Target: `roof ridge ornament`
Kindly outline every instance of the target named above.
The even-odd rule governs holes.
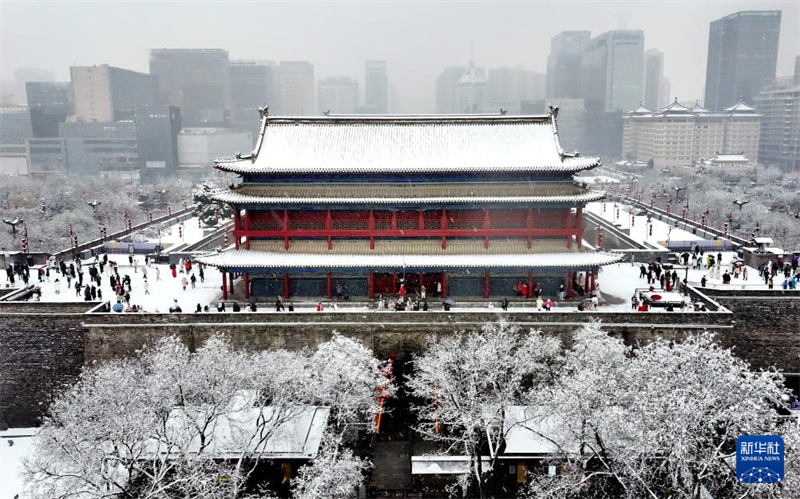
[[[265,118],[269,116],[269,105],[266,105],[257,109],[261,118]]]

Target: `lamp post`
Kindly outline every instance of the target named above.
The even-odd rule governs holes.
[[[16,229],[17,225],[23,224],[24,220],[20,218],[17,218],[13,219],[3,219],[3,222],[12,227],[12,235],[15,239],[16,233]]]

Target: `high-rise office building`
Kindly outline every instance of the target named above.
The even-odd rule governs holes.
[[[235,60],[230,62],[231,110],[231,123],[233,127],[249,130],[255,139],[258,135],[261,121],[258,109],[265,105],[275,106],[275,102],[277,98],[276,83],[277,62],[271,61],[243,60]]]
[[[139,166],[142,179],[152,179],[153,177],[173,174],[177,168],[179,163],[177,138],[182,128],[180,107],[162,105],[142,106],[136,109],[136,134]]]
[[[582,83],[583,95],[587,105],[597,103],[604,112],[630,111],[638,106],[643,96],[644,54],[644,35],[642,30],[614,30],[595,37],[589,42],[582,58]]]
[[[582,57],[582,73],[581,84],[586,112],[586,140],[588,149],[596,153],[618,158],[622,148],[622,113],[638,107],[643,97],[644,65],[644,33],[640,30],[616,30],[604,33],[590,40]]]
[[[327,77],[318,81],[318,97],[319,113],[329,112],[332,114],[353,114],[359,102],[359,95],[358,82],[352,78],[346,77]]]
[[[754,105],[762,115],[760,134],[759,153],[759,158],[762,163],[779,166],[789,171],[795,171],[800,169],[800,56],[795,61],[794,76],[788,76],[777,79],[762,89],[758,96],[754,97]]]
[[[367,60],[365,63],[365,105],[374,108],[376,114],[387,114],[389,102],[389,90],[387,64],[385,60]]]
[[[150,53],[150,71],[157,79],[161,104],[180,107],[184,126],[228,126],[230,122],[231,97],[230,92],[230,65],[227,51],[220,49],[153,49]]]
[[[459,112],[458,104],[457,83],[466,70],[466,66],[448,66],[441,72],[436,81],[436,114],[454,114]]]
[[[33,133],[34,138],[53,138],[58,137],[58,123],[66,122],[67,116],[74,115],[74,103],[71,82],[28,82],[26,85],[27,103],[30,110]]]
[[[457,96],[458,113],[465,114],[483,113],[488,111],[488,88],[485,68],[476,66],[472,60],[466,70],[459,79],[456,86]]]
[[[24,143],[26,139],[33,137],[31,118],[29,108],[25,106],[0,106],[0,144],[20,144]]]
[[[19,105],[24,105],[27,101],[26,84],[29,82],[50,82],[54,81],[54,73],[40,68],[19,68],[14,71],[14,85],[13,90],[14,98],[14,102]]]
[[[276,109],[270,108],[270,114],[290,116],[305,116],[316,115],[315,100],[315,89],[314,66],[306,61],[280,61],[277,72],[277,82],[276,87],[278,96]]]
[[[70,67],[70,74],[74,99],[75,115],[81,121],[107,122],[134,119],[136,112],[136,108],[143,105],[153,105],[156,98],[156,89],[155,80],[150,74],[142,73],[106,65],[94,66]]]
[[[741,100],[749,103],[758,94],[759,90],[775,78],[781,17],[781,11],[741,11],[714,21],[710,24],[704,106],[712,110],[720,110],[730,106]]]
[[[661,87],[659,103],[658,108],[667,106],[670,102],[671,88],[670,79],[665,77],[661,81]]]
[[[139,178],[139,163],[136,133],[136,123],[132,121],[121,121],[119,122],[68,122],[59,124],[59,136],[65,139],[67,156],[67,167],[70,172],[101,174],[107,177],[111,171],[113,176],[125,174],[131,179]]]
[[[545,98],[546,75],[540,73],[536,71],[526,70],[522,66],[510,67],[489,68],[487,80],[488,96],[488,111],[503,109],[512,114],[520,114],[521,102],[539,100]]]
[[[553,98],[560,97],[581,98],[582,56],[590,39],[590,31],[564,31],[551,38],[551,51],[547,63],[547,98]]]
[[[663,53],[656,49],[649,49],[644,53],[645,63],[644,105],[644,106],[650,109],[656,109],[660,107],[662,99],[661,99],[663,76]]]

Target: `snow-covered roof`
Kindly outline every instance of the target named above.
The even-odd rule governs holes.
[[[691,113],[692,111],[691,109],[679,103],[675,97],[674,102],[660,110],[661,113],[666,114],[687,113]]]
[[[459,456],[447,455],[422,455],[422,456],[411,456],[411,471],[412,475],[440,475],[463,474],[470,472],[471,461],[469,456],[463,455]],[[490,456],[482,456],[483,465],[483,469],[488,471],[492,469]]]
[[[244,453],[259,454],[266,459],[311,459],[317,454],[330,411],[329,407],[310,406],[294,408],[282,413],[274,406],[240,408],[214,418],[212,434],[204,451],[207,455],[221,459],[237,457]],[[193,427],[192,418],[204,418],[204,414],[196,412],[189,414],[182,409],[173,409],[167,421],[167,430],[178,441],[184,433],[193,438],[188,448],[189,452],[196,452],[200,447],[199,436],[189,430]],[[166,455],[176,450],[154,440],[148,449],[150,453]],[[264,440],[252,437],[262,431],[258,425],[263,425],[263,433],[269,437]]]
[[[752,114],[757,113],[756,109],[746,104],[742,101],[740,101],[733,106],[729,107],[724,110],[725,112],[741,114]]]
[[[629,114],[634,115],[652,114],[654,112],[653,111],[647,108],[640,102],[640,106],[637,108],[629,112]]]
[[[378,184],[374,183],[354,184],[246,184],[236,189],[213,194],[215,200],[232,204],[261,204],[265,205],[280,204],[424,204],[447,203],[585,203],[605,198],[605,192],[587,190],[571,182],[519,182],[515,183],[434,183],[412,184]]]
[[[205,264],[228,269],[269,268],[283,269],[290,268],[412,268],[584,268],[613,264],[621,260],[624,255],[600,252],[531,254],[411,254],[313,254],[243,250],[233,250],[222,253],[198,257],[198,261]]]
[[[710,111],[699,104],[699,101],[696,101],[694,105],[692,106],[691,111],[695,113],[710,113]]]
[[[709,160],[713,163],[747,163],[751,160],[745,157],[743,153],[731,154],[719,154],[719,153]]]
[[[510,406],[505,408],[504,415],[504,432],[506,432],[505,455],[549,455],[576,452],[578,446],[575,438],[568,435],[564,428],[564,421],[560,416],[553,414],[541,414],[538,408],[525,406]],[[559,448],[559,444],[566,447]]]
[[[389,116],[263,117],[263,136],[253,154],[245,157],[220,159],[215,162],[218,169],[241,174],[286,173],[368,173],[372,174],[428,172],[537,172],[542,171],[575,172],[599,166],[599,159],[592,157],[572,157],[564,152],[560,145],[553,114],[530,116],[480,115]]]
[[[753,240],[758,244],[765,244],[770,245],[774,243],[773,239],[768,237],[757,237]]]

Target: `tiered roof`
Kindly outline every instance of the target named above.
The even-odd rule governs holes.
[[[390,204],[430,204],[509,203],[583,203],[599,200],[605,197],[605,191],[589,190],[571,182],[494,182],[490,183],[378,183],[350,184],[323,183],[315,184],[248,184],[214,195],[215,200],[235,205],[332,204],[357,205]]]
[[[600,164],[599,158],[575,156],[564,152],[559,142],[554,114],[532,116],[474,115],[419,116],[368,116],[276,117],[263,116],[261,135],[255,151],[250,155],[216,160],[216,167],[222,170],[242,174],[284,174],[303,173],[326,174],[348,173],[371,174],[403,173],[496,172],[576,172],[593,168]]]

